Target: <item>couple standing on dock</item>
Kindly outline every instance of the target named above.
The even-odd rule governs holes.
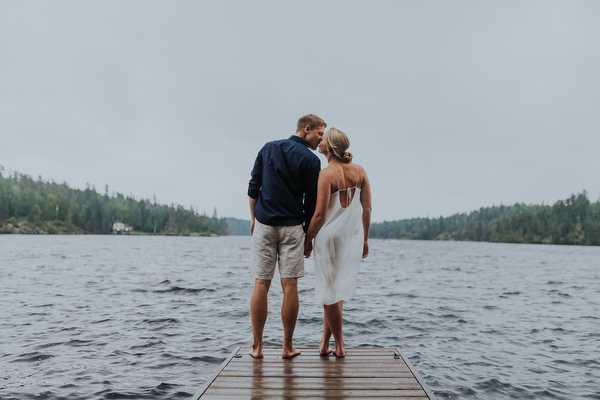
[[[324,306],[324,326],[319,348],[321,356],[333,353],[339,357],[345,357],[345,347],[342,332],[342,315],[343,301],[351,298],[355,292],[360,261],[369,254],[368,239],[371,211],[371,198],[369,181],[365,170],[359,165],[352,163],[352,156],[347,150],[350,143],[344,132],[332,127],[326,132],[327,123],[312,113],[298,119],[296,134],[287,139],[269,142],[259,152],[252,171],[248,191],[251,215],[251,231],[253,239],[252,275],[255,281],[251,302],[251,317],[253,336],[251,357],[263,358],[263,333],[268,313],[268,292],[278,264],[283,294],[281,313],[284,331],[282,358],[291,358],[301,353],[293,345],[293,336],[299,309],[297,279],[304,276],[304,261],[314,250],[316,301]],[[319,158],[308,149],[320,151],[327,159],[329,165],[321,171]],[[335,341],[335,351],[329,347],[332,334]]]

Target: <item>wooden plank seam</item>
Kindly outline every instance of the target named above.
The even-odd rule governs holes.
[[[206,391],[217,378],[221,372],[238,353],[241,349],[241,347],[237,347],[223,362],[220,366],[206,382],[196,394],[192,400],[198,400]]]
[[[431,400],[436,400],[434,395],[429,388],[424,382],[423,378],[421,376],[410,362],[406,356],[397,348],[394,348],[395,351],[402,359],[412,373],[423,390]]]

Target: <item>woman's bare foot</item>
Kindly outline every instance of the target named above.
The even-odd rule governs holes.
[[[283,349],[282,358],[284,359],[288,359],[296,356],[300,354],[301,354],[301,352],[293,347],[291,349],[285,348]]]
[[[336,343],[335,350],[333,353],[336,357],[340,358],[345,357],[346,353],[345,347],[345,343],[342,343],[338,345],[338,343]]]
[[[321,340],[319,347],[319,354],[322,356],[326,356],[332,353],[332,349],[330,348],[329,343],[325,343],[322,341]]]
[[[263,358],[264,356],[263,351],[263,347],[262,343],[259,345],[254,345],[253,343],[251,351],[248,354],[254,358]]]

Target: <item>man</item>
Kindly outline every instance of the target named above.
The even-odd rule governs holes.
[[[304,276],[304,237],[315,208],[320,161],[318,157],[308,149],[316,150],[323,137],[326,123],[316,115],[308,114],[298,120],[296,133],[288,139],[269,142],[259,152],[252,172],[248,191],[251,215],[251,232],[253,240],[252,276],[256,279],[251,300],[251,316],[253,336],[251,356],[257,358],[263,358],[263,334],[268,312],[268,302],[267,297],[277,262],[283,291],[283,299],[281,311],[284,333],[282,358],[291,358],[301,353],[294,348],[292,338],[296,323],[299,306],[297,279]]]

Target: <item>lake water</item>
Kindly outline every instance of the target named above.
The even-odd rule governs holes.
[[[233,349],[251,344],[249,303],[253,282],[248,273],[251,237],[236,236],[215,238],[114,236],[41,236],[1,235],[0,240],[0,399],[190,399]],[[600,247],[476,243],[371,240],[371,256],[363,261],[356,297],[345,304],[344,336],[348,347],[376,346],[401,348],[439,399],[600,399]],[[306,264],[307,276],[299,281],[301,307],[295,337],[296,346],[318,346],[322,327],[322,308],[313,302],[313,265],[310,259]],[[281,285],[273,283],[270,295],[270,313],[265,332],[265,345],[280,347],[282,336],[279,308],[281,301]]]

